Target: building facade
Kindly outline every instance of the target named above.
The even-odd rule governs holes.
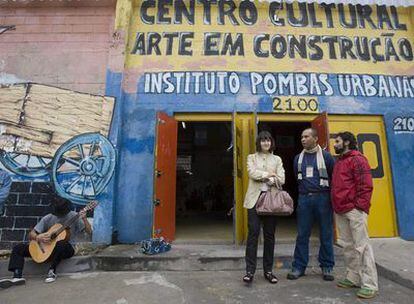
[[[292,167],[290,159],[297,152],[300,130],[321,121],[327,133],[327,144],[337,131],[349,130],[356,134],[360,148],[369,160],[374,178],[374,192],[369,220],[370,235],[374,237],[400,236],[408,240],[414,239],[414,207],[411,202],[414,173],[411,157],[414,151],[413,11],[411,7],[384,5],[354,5],[344,1],[330,4],[266,1],[183,1],[121,0],[94,5],[65,7],[1,6],[0,23],[5,30],[0,36],[3,82],[17,82],[10,78],[46,84],[77,91],[116,97],[109,137],[117,153],[115,173],[105,190],[99,197],[102,202],[94,214],[94,241],[102,243],[132,243],[154,236],[176,239],[177,211],[194,208],[190,201],[202,200],[203,209],[208,211],[231,209],[231,240],[242,244],[247,233],[246,214],[241,206],[248,178],[244,163],[248,154],[254,152],[254,138],[258,130],[268,129],[276,136],[277,152],[283,155],[286,171]],[[223,192],[232,194],[213,201],[227,201],[226,208],[209,205],[211,188],[229,186]],[[194,192],[205,191],[203,195],[183,194],[183,189],[199,183],[205,188],[193,187]],[[227,149],[213,150],[221,145],[220,138],[229,142]],[[228,167],[230,171],[213,171],[215,166]],[[180,198],[187,195],[184,204]],[[221,181],[208,185],[211,180]]]

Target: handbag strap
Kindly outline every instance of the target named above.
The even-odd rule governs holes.
[[[275,178],[276,182],[275,185],[276,189],[281,190],[283,190],[282,186],[277,178]]]
[[[276,186],[275,184],[276,189],[281,190],[283,190],[282,186],[280,184],[279,180],[276,178],[275,177],[276,182]],[[255,165],[257,168],[257,153],[254,154]],[[270,191],[270,186],[269,189]]]

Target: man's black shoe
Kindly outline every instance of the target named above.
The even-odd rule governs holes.
[[[23,285],[25,284],[25,279],[23,278],[13,278],[9,279],[1,279],[0,282],[0,288],[8,288],[12,286]]]
[[[287,278],[289,280],[296,280],[300,277],[305,275],[304,272],[302,272],[296,269],[293,269],[288,273]]]
[[[327,268],[323,268],[322,270],[323,280],[328,281],[333,281],[334,279],[334,277],[332,269]]]

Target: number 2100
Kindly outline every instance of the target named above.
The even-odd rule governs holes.
[[[318,112],[319,108],[319,105],[317,100],[313,98],[308,99],[308,98],[300,98],[295,97],[287,98],[273,97],[273,111],[278,112]]]
[[[398,132],[414,132],[414,117],[398,117],[394,119],[394,125],[393,130]]]

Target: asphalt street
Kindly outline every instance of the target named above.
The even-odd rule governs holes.
[[[384,278],[380,278],[380,292],[375,299],[367,300],[360,300],[355,295],[356,289],[346,290],[336,287],[334,282],[324,282],[319,274],[310,274],[296,281],[287,281],[285,271],[277,273],[280,280],[278,284],[272,285],[265,281],[261,273],[257,273],[254,283],[247,287],[241,280],[243,273],[239,271],[203,271],[183,272],[176,271],[172,272],[90,272],[61,275],[55,283],[45,284],[42,276],[28,277],[26,286],[18,286],[0,290],[0,304],[41,304],[48,303],[65,304],[69,303],[74,304],[132,304],[143,303],[147,304],[158,303],[176,304],[193,303],[222,303],[231,304],[254,303],[315,303],[319,304],[366,303],[388,303],[409,304],[413,303],[414,291],[401,286]]]

